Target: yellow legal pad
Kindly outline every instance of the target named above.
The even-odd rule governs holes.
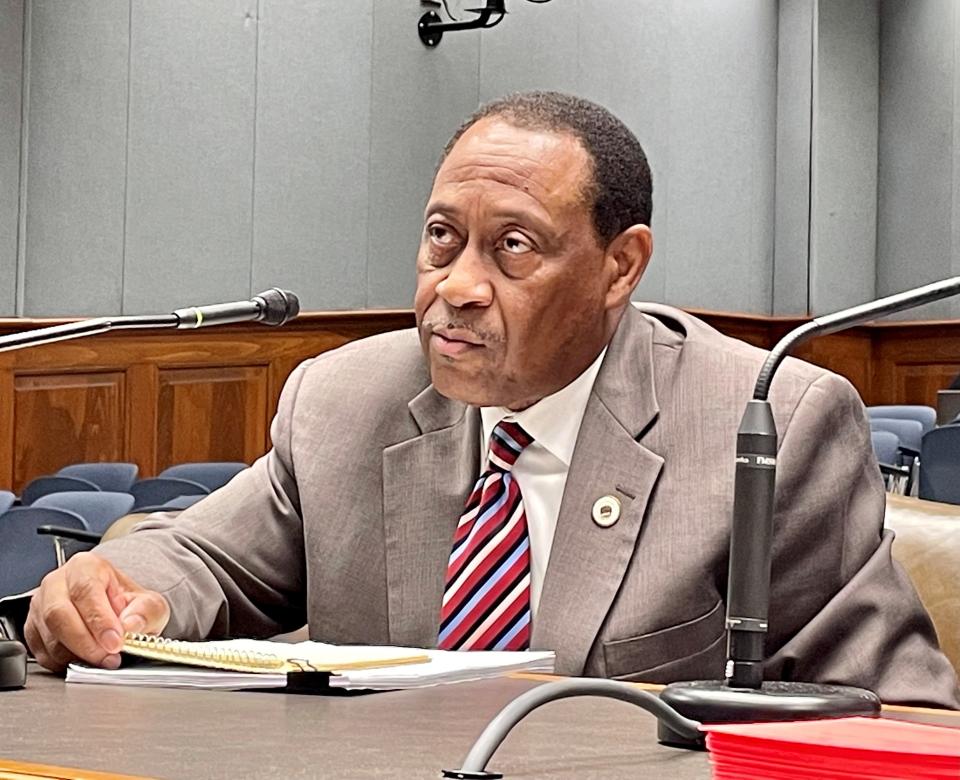
[[[290,644],[265,640],[241,639],[196,642],[170,639],[149,635],[127,633],[124,638],[123,651],[144,658],[171,663],[242,672],[265,673],[322,672],[424,663],[430,660],[428,655],[415,649],[389,646],[340,645],[309,641]]]
[[[122,775],[106,772],[22,762],[0,758],[0,780],[150,780],[139,776]]]

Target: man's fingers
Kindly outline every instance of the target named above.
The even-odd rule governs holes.
[[[128,603],[129,599],[118,577],[114,576],[109,579],[107,586],[106,593],[112,607],[114,614],[119,615]]]
[[[104,647],[91,631],[74,604],[66,600],[60,600],[43,606],[36,625],[46,651],[53,661],[61,668],[71,659],[76,658],[101,666],[108,656],[116,656],[120,649],[112,650]]]
[[[24,636],[28,646],[33,655],[42,666],[56,672],[61,671],[66,665],[68,659],[61,659],[49,650],[43,640],[38,628],[31,615],[27,620],[24,627]]]
[[[120,587],[116,580],[112,567],[91,555],[91,557],[64,568],[68,597],[83,624],[107,654],[115,654],[120,652],[122,645],[122,625],[107,593],[110,587],[117,593]],[[52,630],[64,640],[68,638],[52,625]],[[62,616],[65,621],[72,617],[68,614]],[[68,646],[74,649],[69,641],[64,641]],[[79,635],[75,641],[81,641]]]
[[[58,671],[77,658],[87,662],[111,668],[119,666],[124,630],[159,634],[169,621],[169,606],[165,598],[158,593],[144,590],[105,560],[92,553],[79,553],[62,567],[47,575],[33,598],[25,630],[27,642],[38,661],[47,668]]]
[[[128,632],[156,634],[161,632],[169,620],[170,613],[168,601],[161,595],[153,591],[142,591],[134,594],[120,615],[120,620],[124,630]]]

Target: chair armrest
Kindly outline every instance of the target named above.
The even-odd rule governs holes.
[[[879,465],[880,470],[884,475],[895,476],[909,476],[910,472],[909,467],[890,464],[880,462]]]
[[[59,526],[45,525],[37,528],[37,533],[41,535],[50,535],[66,539],[83,542],[87,542],[95,544],[100,542],[102,535],[94,532]]]

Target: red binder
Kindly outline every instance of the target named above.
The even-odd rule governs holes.
[[[714,777],[720,780],[799,780],[803,778],[881,780],[894,777],[898,780],[960,778],[960,729],[887,719],[859,718],[752,724],[721,724],[704,726]]]

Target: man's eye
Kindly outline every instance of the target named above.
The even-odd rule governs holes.
[[[524,236],[517,232],[512,232],[505,235],[501,241],[501,245],[505,251],[511,254],[522,254],[533,251],[533,247],[530,241]]]
[[[455,242],[456,238],[454,233],[447,227],[437,224],[427,226],[427,233],[434,243],[441,246],[448,246]]]

